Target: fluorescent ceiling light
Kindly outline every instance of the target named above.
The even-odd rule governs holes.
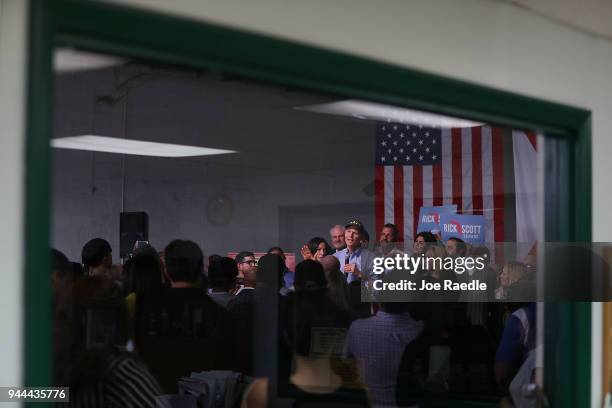
[[[52,139],[51,146],[57,148],[113,153],[145,156],[162,157],[185,157],[200,156],[236,153],[234,150],[230,150],[202,147],[163,143],[134,140],[92,135],[76,136]]]
[[[415,110],[376,103],[356,100],[346,100],[342,101],[320,104],[295,107],[298,110],[351,117],[366,120],[385,121],[421,125],[431,127],[458,128],[462,128],[482,126],[483,123],[476,122],[448,116]]]
[[[101,54],[78,51],[66,48],[60,48],[55,51],[53,60],[55,72],[64,73],[88,70],[100,69],[125,64],[128,60],[112,56]]]

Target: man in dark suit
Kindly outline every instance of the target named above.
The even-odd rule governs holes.
[[[250,374],[252,367],[252,340],[255,334],[253,331],[254,327],[253,322],[254,318],[253,311],[254,311],[257,274],[256,262],[252,268],[243,268],[243,285],[236,293],[234,297],[228,304],[227,309],[231,312],[234,317],[236,338],[237,342],[235,352],[240,371],[246,374]]]
[[[174,240],[165,248],[166,268],[171,281],[171,288],[149,296],[138,296],[136,300],[136,310],[134,326],[137,347],[142,357],[166,392],[175,393],[178,379],[189,372],[216,369],[233,369],[235,358],[233,354],[234,328],[231,314],[212,300],[197,283],[203,272],[203,253],[195,242],[184,240]]]

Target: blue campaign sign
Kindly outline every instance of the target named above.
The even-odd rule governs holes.
[[[440,231],[440,215],[448,213],[455,214],[457,210],[456,203],[451,205],[438,206],[426,207],[421,207],[419,211],[419,216],[418,221],[417,232],[430,231]]]
[[[475,244],[484,244],[485,240],[485,233],[487,222],[485,217],[481,215],[469,215],[447,214],[442,214],[440,222],[442,240],[445,241],[452,237],[459,238],[468,243]]]

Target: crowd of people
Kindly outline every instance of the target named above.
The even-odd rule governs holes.
[[[158,395],[176,393],[179,378],[204,370],[230,370],[250,377],[258,374],[255,364],[259,336],[278,345],[278,395],[293,399],[293,405],[416,406],[422,393],[486,393],[512,401],[510,385],[534,347],[535,304],[512,302],[516,295],[534,292],[534,267],[517,261],[493,262],[487,246],[471,246],[456,237],[443,242],[431,232],[418,232],[410,248],[405,248],[394,224],[384,224],[371,250],[368,233],[360,221],[354,220],[344,225],[334,225],[329,231],[329,238],[314,237],[301,248],[302,261],[292,271],[286,266],[286,254],[280,246],[273,246],[258,260],[253,251],[243,250],[232,258],[218,254],[205,258],[200,246],[189,240],[173,240],[161,252],[149,245],[139,246],[122,265],[114,265],[110,243],[98,237],[84,244],[80,262],[71,262],[60,251],[52,250],[52,281],[54,296],[54,380],[57,386],[70,386],[72,405],[154,407]],[[407,302],[363,302],[362,291],[374,277],[372,266],[376,257],[388,257],[406,253],[412,256],[441,257],[484,257],[488,261],[485,269],[458,274],[441,268],[421,269],[412,278],[429,282],[481,280],[489,284],[484,294],[452,293],[450,298],[423,298]],[[246,381],[239,393],[243,406],[264,406],[269,399],[267,378]],[[273,333],[262,329],[254,311],[272,304],[277,322]],[[391,282],[402,278],[395,269],[378,277]]]

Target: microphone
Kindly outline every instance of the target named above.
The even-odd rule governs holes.
[[[350,258],[351,254],[347,248],[344,265],[349,265]],[[347,276],[350,274],[346,271],[344,271],[346,277]]]

